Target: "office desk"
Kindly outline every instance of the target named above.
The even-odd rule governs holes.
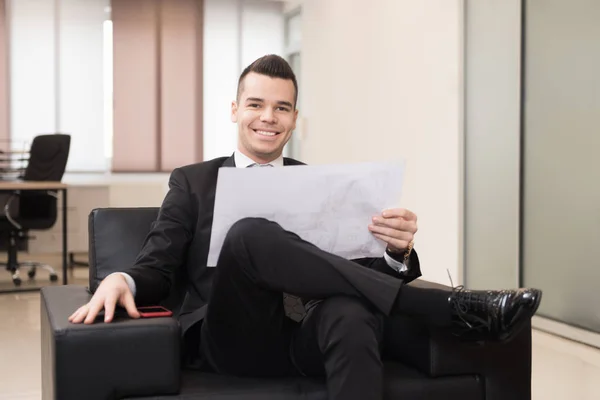
[[[62,193],[62,263],[63,285],[67,285],[67,203],[67,191],[68,185],[62,182],[46,181],[20,181],[16,180],[12,181],[0,181],[0,193],[13,193],[17,191],[36,191],[45,190],[58,191]],[[18,291],[26,291],[26,289]]]

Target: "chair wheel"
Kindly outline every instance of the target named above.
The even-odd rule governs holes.
[[[20,277],[15,277],[17,278],[13,278],[13,284],[16,286],[20,286],[22,282]]]
[[[50,281],[54,282],[58,281],[58,277],[57,274],[50,274]]]
[[[36,274],[36,270],[34,269],[30,269],[32,270],[29,270],[27,274],[30,279],[33,279],[34,278]]]

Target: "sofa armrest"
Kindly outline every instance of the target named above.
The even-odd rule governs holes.
[[[386,330],[385,346],[386,346],[385,356],[411,366],[432,377],[468,374],[474,374],[484,379],[485,400],[502,400],[510,398],[512,400],[531,400],[531,325],[528,326],[509,342],[472,343],[463,341],[446,331],[429,327],[408,317],[394,317],[389,320],[389,325]],[[420,280],[410,283],[423,287],[442,287],[444,286]]]
[[[42,385],[43,400],[56,399],[66,400],[77,399],[102,400],[134,395],[173,394],[179,391],[181,370],[181,342],[179,323],[173,318],[132,319],[118,317],[111,323],[98,322],[90,325],[72,324],[68,321],[68,316],[92,297],[84,286],[57,286],[41,288]]]

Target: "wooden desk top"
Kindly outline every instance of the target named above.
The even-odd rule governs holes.
[[[51,181],[9,181],[11,180],[4,181],[0,180],[0,191],[28,190],[56,190],[65,189],[69,186],[66,184],[61,182]]]

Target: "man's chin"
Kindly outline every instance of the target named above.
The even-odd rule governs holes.
[[[253,150],[254,154],[262,159],[274,159],[280,156],[282,152],[282,149],[278,148],[266,148],[258,146],[254,146]]]

